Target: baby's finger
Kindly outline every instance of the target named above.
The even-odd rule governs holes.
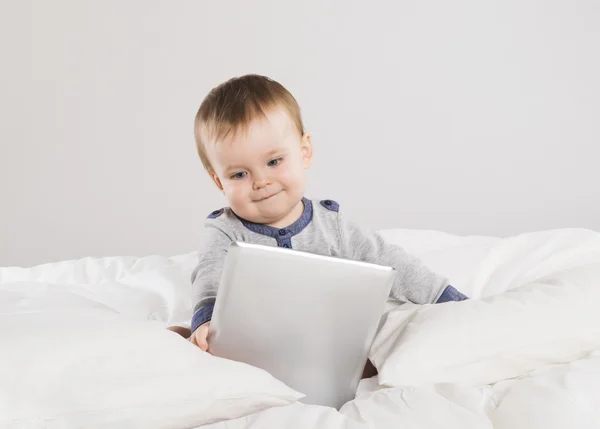
[[[208,326],[202,325],[204,326],[199,327],[198,330],[196,338],[197,344],[200,349],[206,352],[208,349],[207,334],[208,336]]]

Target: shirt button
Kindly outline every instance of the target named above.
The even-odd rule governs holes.
[[[284,229],[280,229],[282,230],[279,230],[279,235],[282,236],[286,235],[287,233],[288,232]]]

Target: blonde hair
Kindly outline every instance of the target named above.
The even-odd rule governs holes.
[[[304,135],[304,129],[299,105],[290,92],[277,82],[265,76],[251,74],[233,78],[212,89],[204,99],[196,115],[195,120],[194,132],[198,154],[205,168],[209,172],[213,171],[206,153],[205,146],[209,140],[215,142],[223,139],[241,129],[246,129],[250,122],[258,118],[265,118],[268,112],[277,107],[283,108],[294,123],[300,135]]]

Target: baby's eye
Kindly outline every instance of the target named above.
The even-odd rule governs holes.
[[[267,165],[270,167],[273,167],[278,165],[282,162],[282,158],[276,158],[278,159],[274,159],[270,161],[269,161]]]
[[[231,179],[239,180],[245,178],[247,174],[246,172],[239,172],[232,175],[231,174]]]

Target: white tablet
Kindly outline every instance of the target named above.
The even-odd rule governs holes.
[[[209,351],[214,355],[246,363],[264,369],[294,389],[306,395],[302,402],[339,408],[354,397],[396,273],[392,268],[331,257],[321,256],[288,249],[234,242],[228,252],[214,309],[209,336]]]

